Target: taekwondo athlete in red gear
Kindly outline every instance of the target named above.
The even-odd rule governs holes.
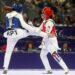
[[[39,28],[40,30],[46,33],[47,33],[48,37],[44,42],[40,55],[40,57],[42,61],[47,73],[52,73],[52,70],[48,60],[47,55],[49,52],[51,54],[55,61],[57,61],[57,63],[61,66],[65,73],[66,75],[69,71],[67,66],[61,57],[59,56],[58,51],[60,49],[58,45],[57,36],[55,25],[55,23],[53,19],[52,20],[53,10],[49,7],[44,7],[42,10],[42,15],[43,21],[40,27]]]

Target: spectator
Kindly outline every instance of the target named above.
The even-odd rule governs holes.
[[[25,51],[32,51],[33,49],[33,42],[29,40],[26,44],[25,46],[25,48],[26,46]]]
[[[70,52],[71,50],[67,42],[66,41],[63,45],[62,50],[62,52]]]
[[[5,52],[6,50],[6,44],[3,44],[0,49],[1,52]]]

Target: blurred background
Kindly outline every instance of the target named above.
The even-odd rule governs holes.
[[[54,19],[56,23],[56,26],[58,37],[59,46],[61,47],[61,51],[64,52],[75,52],[75,0],[0,0],[0,51],[3,52],[5,51],[6,47],[6,40],[3,36],[3,32],[5,31],[5,15],[8,11],[9,13],[9,10],[5,10],[4,7],[5,6],[7,5],[12,6],[13,4],[20,3],[23,5],[23,13],[22,11],[24,19],[29,25],[30,25],[34,26],[39,27],[42,21],[41,16],[41,10],[44,6],[48,6],[52,8],[54,11],[54,15],[55,13]],[[38,36],[39,37],[33,36],[28,36],[27,38],[23,39],[20,40],[17,44],[14,49],[14,51],[24,51],[22,52],[29,51],[40,51],[40,48],[37,47],[40,45],[42,38]]]

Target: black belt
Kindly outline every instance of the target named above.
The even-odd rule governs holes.
[[[15,28],[8,28],[7,31],[17,29]],[[30,32],[26,29],[24,28],[16,28],[18,29],[22,29],[28,31],[26,32]]]

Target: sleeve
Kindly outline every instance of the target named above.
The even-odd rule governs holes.
[[[23,28],[24,28],[31,32],[34,32],[38,29],[35,27],[33,27],[27,24],[24,20],[22,15],[20,15],[19,18],[21,24]]]

